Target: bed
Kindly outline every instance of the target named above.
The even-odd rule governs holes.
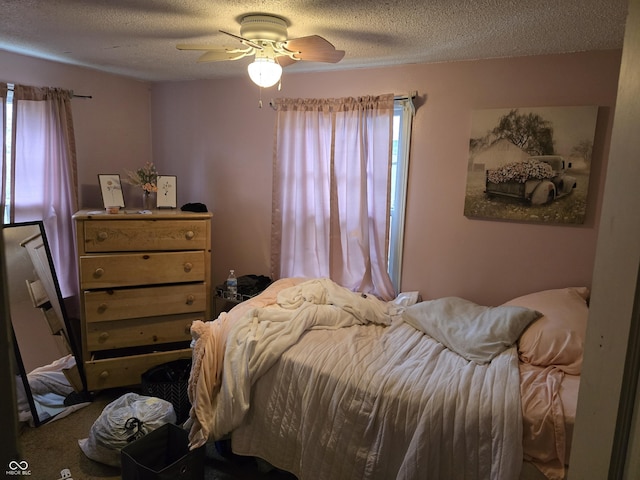
[[[586,324],[588,291],[585,287],[550,290],[516,298],[498,307],[485,307],[454,297],[419,302],[417,293],[402,294],[392,302],[383,302],[372,296],[351,292],[326,279],[284,279],[274,282],[267,290],[212,321],[193,323],[193,364],[188,389],[192,407],[186,426],[192,447],[229,437],[235,454],[256,456],[303,479],[459,478],[472,479],[564,478],[568,463]]]

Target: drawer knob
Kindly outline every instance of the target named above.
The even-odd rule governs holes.
[[[188,241],[189,240],[193,239],[195,235],[193,231],[187,231],[185,235],[185,237]]]
[[[185,326],[185,334],[190,335],[191,333],[191,324],[189,324]]]
[[[191,271],[193,267],[192,263],[188,262],[184,264],[184,270],[185,272],[189,272]]]
[[[99,240],[103,241],[107,239],[108,237],[108,233],[105,231],[100,231],[97,236]]]
[[[104,269],[101,267],[99,267],[95,269],[94,273],[94,277],[97,278],[101,277],[104,273]]]
[[[105,303],[103,303],[98,306],[98,313],[104,313],[107,309],[107,304]]]
[[[105,342],[109,337],[109,333],[107,332],[101,332],[99,336],[99,341],[101,342]]]
[[[193,304],[195,299],[194,295],[191,294],[187,296],[186,303],[187,305],[191,305]]]
[[[105,371],[107,370],[100,372],[99,377],[102,379],[106,379],[110,376],[109,371]]]

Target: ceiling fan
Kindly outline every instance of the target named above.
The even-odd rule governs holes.
[[[198,62],[210,62],[232,60],[236,60],[249,56],[255,56],[253,62],[248,67],[249,77],[258,85],[265,88],[275,85],[280,79],[282,72],[282,68],[302,60],[316,62],[337,63],[344,57],[345,51],[337,50],[329,41],[317,35],[307,36],[288,40],[287,31],[287,22],[282,18],[272,15],[259,14],[261,15],[247,15],[241,19],[240,36],[220,30],[220,32],[230,36],[239,41],[244,47],[218,47],[201,44],[177,44],[177,50],[197,50],[206,51],[199,57]]]

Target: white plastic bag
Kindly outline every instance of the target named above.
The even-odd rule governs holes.
[[[134,393],[127,393],[107,405],[91,427],[89,437],[78,441],[80,447],[88,458],[115,467],[120,467],[120,450],[130,442],[146,434],[167,423],[176,423],[176,415],[171,402],[154,397],[144,396]]]

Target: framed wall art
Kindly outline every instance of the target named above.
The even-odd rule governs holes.
[[[476,110],[472,112],[472,128],[470,137],[464,215],[471,218],[554,224],[583,224],[585,219],[592,155],[598,109],[597,105],[571,107],[524,107]]]
[[[117,207],[124,208],[125,205],[120,177],[118,174],[99,174],[98,177],[102,198],[105,209],[112,207]]]
[[[177,176],[171,176],[159,175],[157,179],[157,208],[176,208],[176,192]]]

